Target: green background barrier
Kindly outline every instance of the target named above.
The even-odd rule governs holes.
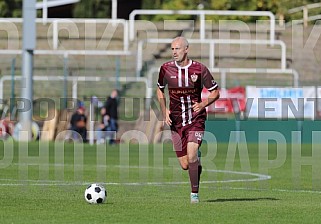
[[[317,120],[311,121],[313,120],[231,120],[233,119],[226,120],[223,119],[219,120],[208,120],[206,123],[206,131],[210,133],[205,133],[204,139],[208,142],[214,142],[215,140],[218,142],[226,142],[235,141],[240,138],[244,140],[244,135],[246,142],[256,143],[259,142],[259,135],[260,131],[270,131],[281,135],[286,139],[286,143],[297,142],[301,139],[301,143],[312,143],[312,135],[313,131],[321,131],[321,121]],[[297,130],[301,136],[296,135]],[[213,139],[212,133],[215,137]]]

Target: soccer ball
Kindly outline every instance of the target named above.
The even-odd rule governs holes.
[[[93,183],[86,188],[84,196],[86,201],[91,204],[98,204],[102,203],[106,200],[107,194],[107,193],[106,189],[102,186],[96,183]]]

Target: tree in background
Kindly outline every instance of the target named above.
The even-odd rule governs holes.
[[[111,9],[110,11],[111,5],[111,0],[81,0],[80,2],[76,4],[73,12],[73,16],[76,18],[110,18],[111,16]]]
[[[264,11],[271,11],[276,15],[278,19],[292,20],[293,19],[302,19],[302,13],[288,14],[287,11],[292,8],[314,3],[320,3],[320,0],[153,0],[155,1],[147,0],[142,0],[142,9],[172,9],[176,10],[185,9],[200,9],[202,8],[208,10],[241,10]],[[80,18],[111,18],[111,0],[82,0],[76,4],[73,11],[73,17]],[[23,0],[0,0],[0,17],[22,17],[22,6]],[[171,16],[163,15],[157,15],[155,16],[141,16],[141,19],[155,20],[172,19],[193,19],[193,16],[181,15],[175,15]],[[208,17],[206,18],[215,20],[220,19],[241,19],[245,21],[250,21],[255,22],[256,19],[260,19],[262,18],[244,17],[214,17]],[[311,10],[312,14],[321,14],[321,8]],[[125,4],[125,2],[130,0],[118,0],[118,4]],[[38,17],[41,13],[41,10],[38,10]]]
[[[166,10],[171,9],[183,9],[188,10],[193,9],[197,9],[197,7],[200,1],[198,0],[164,0],[162,5],[161,8],[162,9]],[[172,15],[174,16],[166,15],[157,15],[153,18],[156,20],[167,20],[186,19],[193,19],[193,17],[189,15]]]
[[[173,9],[177,10],[196,9],[200,9],[199,6],[202,5],[203,9],[210,10],[233,10],[256,11],[270,11],[274,13],[277,17],[277,19],[285,20],[289,20],[301,17],[303,16],[299,14],[293,15],[287,14],[287,11],[292,8],[309,4],[320,2],[320,0],[189,0],[159,0],[153,1],[147,0],[143,0],[143,9]],[[159,15],[154,16],[142,16],[142,19],[156,20],[171,19],[173,20],[178,19],[192,19],[192,16],[176,15],[169,16]],[[266,19],[266,17],[258,18],[244,16],[240,17],[236,16],[230,16],[226,17],[222,16],[208,16],[207,19],[217,20],[222,19],[240,19],[247,22],[254,22],[258,19]],[[318,9],[319,14],[320,13],[321,9]]]
[[[145,9],[157,9],[161,8],[161,6],[163,2],[163,0],[147,1],[146,0],[142,2],[142,8]]]
[[[111,0],[81,0],[79,3],[75,4],[75,7],[73,12],[73,16],[79,18],[110,18],[110,16]],[[23,0],[0,0],[0,17],[22,17],[22,10]],[[41,12],[39,9],[38,13],[38,17]]]
[[[0,17],[22,17],[22,4],[23,0],[1,0],[0,3]]]

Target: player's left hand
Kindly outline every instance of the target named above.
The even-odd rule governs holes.
[[[203,109],[204,109],[203,103],[201,102],[197,103],[199,102],[194,102],[192,106],[192,107],[195,112],[199,112]]]

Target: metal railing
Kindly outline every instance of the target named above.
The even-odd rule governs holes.
[[[110,81],[111,82],[115,81],[126,82],[143,82],[146,86],[146,90],[145,95],[147,99],[152,97],[152,93],[150,88],[148,88],[149,84],[147,78],[143,77],[119,77],[117,78],[113,77],[107,78],[88,76],[67,76],[69,77],[61,76],[33,76],[33,80],[38,81],[58,81],[65,80],[70,81],[73,83],[72,88],[72,98],[74,99],[78,99],[78,82],[88,82],[92,81],[93,82]],[[1,101],[3,99],[4,81],[10,81],[12,80],[12,76],[7,75],[0,77],[0,97]],[[15,75],[14,80],[21,80],[23,76],[16,76]]]
[[[269,11],[242,11],[222,10],[133,10],[129,16],[129,38],[132,42],[135,38],[135,17],[138,15],[196,15],[200,17],[199,21],[200,31],[200,39],[202,40],[206,39],[205,32],[205,16],[208,15],[232,16],[250,16],[259,17],[266,16],[270,18],[270,44],[273,45],[275,40],[275,17],[273,13]]]
[[[132,54],[127,51],[114,51],[92,50],[35,50],[33,55],[61,55],[64,59],[68,59],[69,55],[87,55],[108,56],[126,56]],[[75,79],[72,77],[67,77],[66,76],[67,80],[76,81],[99,81],[104,78],[96,77],[80,76]],[[123,82],[126,81],[143,81],[147,84],[147,79],[143,78],[129,77],[117,77],[117,81]],[[21,50],[0,50],[0,55],[21,55],[23,51]],[[10,76],[2,76],[0,79],[0,99],[3,99],[3,81],[13,78]],[[43,76],[42,78],[39,76],[32,76],[36,80],[45,80],[43,81],[57,80],[57,77],[49,76]],[[77,84],[73,82],[73,88],[74,88],[72,96],[77,99]],[[22,76],[15,76],[14,78],[19,80]],[[62,80],[60,76],[58,80]],[[113,80],[113,77],[108,79]]]
[[[70,24],[82,23],[85,24],[110,24],[113,26],[120,24],[123,26],[123,51],[128,51],[129,47],[128,32],[128,21],[123,19],[60,19],[50,18],[46,21],[52,24],[49,25],[48,32],[52,27],[52,46],[53,50],[58,49],[59,37],[59,24],[69,23]],[[14,23],[23,23],[23,19],[21,18],[0,18],[0,24],[4,22],[7,23],[9,22]],[[35,23],[39,24],[43,22],[43,20],[39,18],[37,18]],[[79,36],[79,31],[76,25],[75,24],[73,31],[78,32],[78,38]],[[62,29],[67,29],[67,26]],[[15,30],[18,31],[18,29]]]
[[[310,4],[294,8],[288,10],[288,13],[291,14],[297,13],[302,11],[303,15],[303,19],[298,20],[294,20],[287,23],[287,25],[292,25],[301,24],[303,23],[305,27],[307,26],[309,21],[314,21],[320,19],[321,19],[321,15],[319,15],[309,16],[309,12],[308,14],[309,9],[321,8],[321,3],[312,3],[314,4]]]
[[[88,55],[107,56],[127,56],[133,54],[129,51],[115,50],[34,50],[34,55],[60,55],[68,57],[68,55]],[[23,51],[21,50],[0,50],[0,55],[21,55]]]
[[[244,44],[249,45],[253,44],[254,45],[269,45],[270,41],[266,40],[259,40],[241,39],[237,40],[229,39],[209,39],[203,40],[195,39],[191,39],[190,38],[189,43],[194,44],[192,43],[199,44],[208,44],[209,46],[208,51],[209,49],[209,66],[211,69],[215,69],[215,45],[220,44],[236,44],[240,45]],[[173,39],[145,39],[147,40],[142,40],[138,42],[137,50],[136,75],[138,78],[140,75],[142,70],[143,64],[143,50],[144,44],[148,43],[151,44],[158,44],[171,43]],[[285,70],[286,68],[286,46],[284,42],[280,40],[275,40],[273,44],[278,45],[281,47],[281,58],[280,56],[281,66],[277,69]],[[246,56],[243,57],[246,58]],[[241,69],[243,68],[238,68]]]
[[[293,76],[293,86],[298,88],[299,84],[299,73],[294,69],[281,69],[275,68],[277,69],[265,68],[209,68],[210,71],[214,73],[220,73],[220,81],[221,79],[220,87],[222,88],[226,88],[226,76],[228,73],[235,74],[284,74],[288,74]]]

